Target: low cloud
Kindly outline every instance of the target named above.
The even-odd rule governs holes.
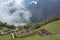
[[[30,22],[30,17],[32,16],[29,10],[26,9],[24,4],[24,0],[0,0],[0,21],[8,24],[14,24],[15,26],[24,25]]]

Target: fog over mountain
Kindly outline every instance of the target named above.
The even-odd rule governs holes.
[[[60,17],[60,0],[41,0],[37,1],[37,4],[36,5],[33,3],[28,6],[28,8],[31,12],[32,14],[31,21],[34,23],[39,22],[46,19],[51,17],[54,16],[58,16],[59,15]]]
[[[30,17],[32,16],[29,10],[26,9],[24,4],[24,0],[0,0],[0,21],[8,24],[14,24],[16,26],[20,25],[24,25],[30,22]]]

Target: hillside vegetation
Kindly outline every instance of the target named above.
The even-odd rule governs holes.
[[[15,40],[60,40],[60,36],[47,36],[41,37],[38,35],[34,35],[32,36],[27,37],[23,38],[19,38]]]
[[[12,40],[12,39],[11,35],[3,35],[5,36],[0,36],[0,40]]]
[[[48,24],[43,27],[45,29],[51,32],[56,34],[60,34],[60,20],[53,22]]]

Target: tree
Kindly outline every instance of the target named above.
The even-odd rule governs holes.
[[[23,29],[23,26],[18,26],[18,29],[21,30]]]
[[[14,29],[17,28],[13,25],[6,25],[6,28],[10,29]]]
[[[35,24],[36,29],[40,28],[40,24]]]
[[[27,25],[22,26],[25,28],[23,29],[28,29],[30,27]]]
[[[4,23],[0,22],[0,27],[4,27],[8,24],[6,23]]]

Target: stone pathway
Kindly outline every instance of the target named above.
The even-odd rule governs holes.
[[[41,36],[43,36],[54,35],[54,34],[44,29],[38,29],[33,31],[27,32],[24,31],[21,35],[19,32],[19,30],[13,30],[6,32],[1,31],[0,34],[0,36],[5,35],[11,34],[13,38],[22,38],[28,36],[30,36],[36,33],[40,35]],[[17,33],[18,33],[18,34],[17,35]]]

